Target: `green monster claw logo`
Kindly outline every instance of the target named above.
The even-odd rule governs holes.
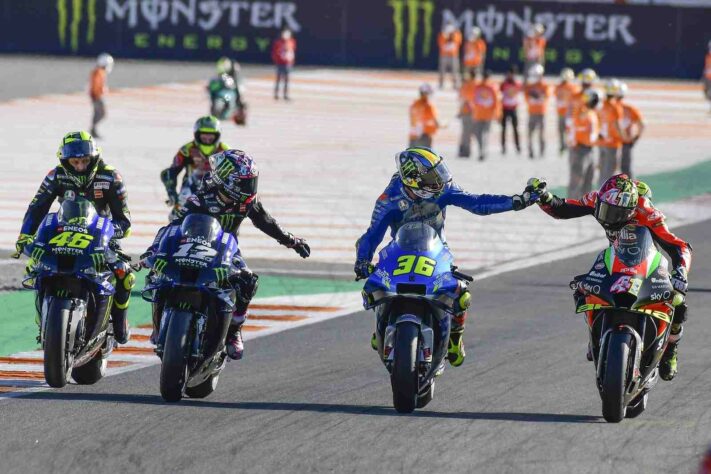
[[[85,38],[86,44],[94,44],[96,24],[96,0],[57,0],[56,4],[58,23],[57,22],[58,35],[60,44],[63,48],[67,47],[67,33],[69,33],[69,46],[72,52],[77,52],[80,44],[80,31],[82,23],[84,19],[84,3],[86,3],[86,29]],[[69,18],[70,14],[69,10],[71,7],[71,22]]]
[[[168,262],[164,259],[157,259],[155,263],[154,264],[153,268],[155,272],[159,274],[162,273],[165,268]]]
[[[215,171],[216,173],[223,181],[227,179],[229,175],[235,168],[233,164],[229,160],[224,160],[217,168]]]
[[[96,271],[100,271],[102,268],[105,262],[105,258],[103,253],[94,253],[89,256],[91,256],[93,265]]]
[[[387,4],[393,11],[392,17],[394,32],[394,48],[397,59],[403,61],[403,49],[406,44],[406,62],[411,65],[414,64],[416,56],[416,43],[419,31],[420,22],[422,23],[423,31],[421,55],[428,58],[431,52],[432,36],[432,21],[435,7],[434,0],[388,0]],[[407,33],[405,26],[405,17],[407,17]],[[422,21],[420,21],[420,10],[422,13]]]
[[[41,259],[45,253],[45,250],[41,248],[36,248],[32,250],[31,258],[33,261],[37,261],[41,260]]]
[[[224,214],[219,216],[220,223],[222,228],[226,230],[231,229],[234,223],[235,218],[233,214]]]
[[[218,285],[222,285],[227,281],[228,275],[228,268],[215,268],[214,270],[216,278]]]

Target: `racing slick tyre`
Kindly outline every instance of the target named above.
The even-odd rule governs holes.
[[[628,406],[626,412],[626,418],[634,418],[638,416],[643,413],[646,409],[648,398],[648,391],[645,391],[631,402]]]
[[[415,323],[409,322],[403,322],[397,325],[394,344],[394,358],[391,376],[391,383],[393,395],[393,402],[395,410],[400,413],[412,413],[417,406],[418,387],[417,356],[419,329]]]
[[[64,387],[67,383],[71,369],[71,363],[69,353],[67,346],[68,340],[68,329],[70,317],[70,310],[67,306],[66,301],[56,298],[51,303],[47,313],[47,319],[44,336],[44,372],[45,378],[49,386],[56,388]]]
[[[186,387],[185,392],[186,395],[191,398],[204,398],[210,395],[216,388],[218,384],[220,373],[211,376],[203,382],[194,387]]]
[[[604,362],[605,366],[602,383],[602,413],[605,420],[612,423],[617,423],[625,418],[626,406],[624,402],[624,397],[629,366],[629,357],[631,345],[631,335],[626,333],[618,333],[611,334],[607,349],[607,354]]]
[[[188,367],[187,354],[193,316],[191,312],[179,311],[173,311],[167,331],[162,360],[160,379],[160,390],[162,398],[168,402],[176,402],[181,400],[187,379],[188,373]]]
[[[94,384],[104,377],[109,362],[100,349],[91,360],[82,366],[73,368],[71,374],[75,382],[80,385],[90,385]]]

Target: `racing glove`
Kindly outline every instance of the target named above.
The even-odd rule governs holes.
[[[310,247],[303,238],[296,237],[290,234],[290,241],[285,244],[286,248],[290,248],[295,250],[297,254],[303,258],[306,258],[310,256]]]
[[[530,178],[527,183],[526,191],[535,192],[539,197],[538,204],[547,204],[551,202],[554,196],[547,189],[547,184],[544,178]]]
[[[514,211],[518,211],[526,208],[538,201],[539,195],[535,192],[530,191],[528,186],[522,194],[512,196],[512,203]]]
[[[356,261],[354,267],[354,271],[356,275],[356,281],[368,278],[372,272],[373,267],[369,261],[362,259]]]
[[[178,204],[178,195],[176,191],[174,190],[169,190],[168,193],[168,198],[165,202],[168,207],[174,208],[179,205]]]
[[[19,258],[23,251],[26,246],[32,243],[34,239],[34,235],[24,234],[20,234],[15,244],[16,253],[12,254],[12,258]]]
[[[686,294],[688,289],[687,273],[686,269],[682,266],[678,266],[671,274],[671,279],[672,285],[675,290],[683,294]]]

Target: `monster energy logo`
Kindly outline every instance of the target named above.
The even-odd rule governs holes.
[[[58,17],[57,29],[60,44],[63,48],[67,47],[67,42],[72,52],[77,52],[79,48],[81,35],[80,31],[82,23],[85,19],[86,29],[84,37],[85,42],[90,45],[94,43],[96,24],[96,0],[57,0],[56,6]],[[86,10],[86,19],[83,11]],[[67,41],[67,34],[69,34],[69,40]]]
[[[226,268],[215,268],[214,270],[217,282],[220,285],[224,284],[227,280],[228,274],[228,269]]]
[[[415,164],[412,160],[409,160],[404,163],[403,163],[401,167],[403,175],[403,176],[408,177],[412,176],[417,174],[417,168]]]
[[[100,271],[104,264],[105,260],[104,254],[102,253],[95,253],[90,255],[91,258],[93,263],[94,268],[98,271]]]
[[[157,259],[153,267],[156,273],[162,273],[166,266],[168,262],[164,259]]]
[[[65,297],[69,294],[67,290],[63,289],[59,289],[56,291],[56,295],[61,298],[61,297]]]
[[[234,223],[235,217],[233,214],[224,214],[218,217],[220,217],[220,223],[222,228],[226,230],[231,229]]]
[[[218,177],[222,179],[223,181],[227,179],[229,175],[235,168],[233,164],[228,160],[224,160],[217,168],[215,171],[217,173]]]
[[[392,18],[394,31],[394,48],[397,60],[403,60],[404,51],[407,64],[414,64],[416,56],[416,43],[421,22],[423,26],[423,34],[421,46],[421,56],[430,57],[432,41],[432,20],[435,8],[434,0],[388,0],[388,6],[392,8],[393,12]],[[420,20],[420,12],[422,12],[422,17]]]
[[[32,250],[31,259],[34,261],[38,261],[42,258],[45,253],[45,250],[41,248],[36,248]]]

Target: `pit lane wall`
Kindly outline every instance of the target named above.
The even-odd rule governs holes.
[[[489,46],[487,67],[502,72],[513,62],[521,64],[521,38],[531,23],[540,22],[546,26],[549,47],[546,53],[548,72],[555,73],[565,66],[574,68],[593,67],[602,75],[655,77],[700,78],[707,43],[711,36],[707,27],[711,22],[711,8],[678,8],[666,6],[640,6],[532,1],[422,0],[259,0],[0,0],[0,52],[70,55],[92,55],[106,51],[118,57],[191,60],[213,60],[225,54],[246,62],[269,62],[271,42],[283,27],[292,28],[298,41],[297,61],[302,64],[371,67],[434,69],[437,64],[437,35],[445,21],[454,21],[462,28],[480,27]]]

